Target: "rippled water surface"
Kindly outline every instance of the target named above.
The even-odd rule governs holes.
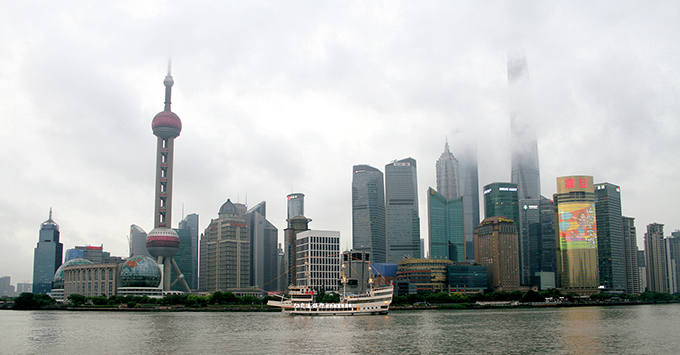
[[[392,311],[386,316],[325,317],[297,317],[274,313],[186,312],[163,313],[143,312],[0,311],[0,354],[168,354],[211,354],[220,353],[273,354],[480,354],[668,354],[680,352],[680,304],[536,309]]]

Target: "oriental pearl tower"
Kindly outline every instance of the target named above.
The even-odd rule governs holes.
[[[162,291],[169,291],[171,286],[171,266],[178,276],[175,282],[180,282],[186,292],[191,292],[178,266],[173,257],[179,249],[179,238],[176,232],[171,229],[172,197],[174,150],[174,139],[180,135],[182,126],[181,121],[177,115],[171,111],[171,89],[174,83],[173,79],[170,73],[170,64],[168,64],[168,73],[164,80],[165,90],[165,105],[164,110],[156,115],[152,122],[153,133],[157,138],[157,152],[155,190],[155,204],[154,229],[149,232],[146,239],[146,245],[148,253],[156,258],[159,265],[163,264]]]

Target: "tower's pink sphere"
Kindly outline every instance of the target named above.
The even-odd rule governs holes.
[[[162,111],[155,116],[152,122],[152,127],[154,135],[158,136],[165,139],[179,136],[182,128],[182,123],[178,116],[174,113],[170,111]]]
[[[146,242],[146,246],[148,253],[154,257],[162,256],[167,257],[175,256],[180,246],[179,238],[176,232],[172,229],[159,227],[154,229],[147,234]]]

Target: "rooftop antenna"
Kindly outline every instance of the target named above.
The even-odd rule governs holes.
[[[182,220],[186,219],[185,218],[184,209],[184,203],[182,203],[182,211],[181,209]]]

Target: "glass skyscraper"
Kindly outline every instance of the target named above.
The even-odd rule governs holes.
[[[292,193],[287,196],[287,221],[293,217],[300,216],[304,216],[304,193]],[[291,228],[290,222],[288,222],[288,228]]]
[[[485,211],[485,218],[501,216],[512,219],[519,231],[519,208],[518,185],[514,183],[509,183],[497,182],[484,186],[484,192],[483,190]]]
[[[63,244],[59,242],[60,237],[59,226],[52,219],[52,211],[50,208],[49,219],[41,224],[41,228],[39,234],[39,241],[34,251],[33,284],[33,293],[38,294],[47,294],[52,288],[52,284],[56,271],[62,263],[63,249]]]
[[[179,229],[187,230],[188,234],[190,238],[192,247],[191,251],[192,259],[192,267],[191,272],[192,282],[188,285],[193,289],[198,289],[198,261],[199,239],[199,214],[193,213],[185,216],[183,220],[179,222]]]
[[[557,192],[554,196],[555,211],[558,215],[557,236],[557,246],[558,286],[567,291],[585,294],[597,292],[600,285],[599,278],[598,255],[598,244],[593,181],[592,176],[567,176],[557,178]]]
[[[463,197],[448,199],[430,187],[428,190],[428,226],[430,246],[430,257],[433,259],[446,259],[459,262],[465,261],[465,239]]]
[[[354,250],[369,252],[374,263],[383,263],[387,261],[386,245],[386,218],[385,195],[383,173],[377,169],[368,165],[355,165],[353,169],[352,188],[352,241]]]
[[[600,283],[607,290],[626,292],[626,270],[624,252],[623,222],[622,217],[621,206],[620,187],[609,183],[601,183],[595,185],[595,200],[597,227],[597,232],[600,278]]]
[[[476,151],[476,147],[469,147],[461,157],[459,166],[461,171],[460,176],[460,193],[463,198],[464,204],[464,214],[466,253],[466,259],[471,261],[475,259],[474,242],[474,234],[476,226],[480,223],[479,200],[479,190],[478,168]]]
[[[250,282],[251,286],[256,286],[267,291],[274,291],[278,290],[278,284],[276,280],[279,274],[278,267],[278,251],[277,247],[278,237],[278,229],[266,219],[266,202],[262,201],[250,209],[244,214],[244,218],[249,227],[250,241],[251,248],[250,257],[250,265],[251,273]]]
[[[460,178],[460,169],[458,161],[450,151],[449,148],[448,142],[446,142],[444,151],[436,163],[436,175],[437,191],[447,199],[453,199],[460,196],[459,186]]]
[[[418,208],[417,177],[416,161],[412,158],[406,158],[401,160],[393,161],[385,166],[385,180],[387,235],[387,263],[397,263],[404,258],[420,256],[420,224]]]

